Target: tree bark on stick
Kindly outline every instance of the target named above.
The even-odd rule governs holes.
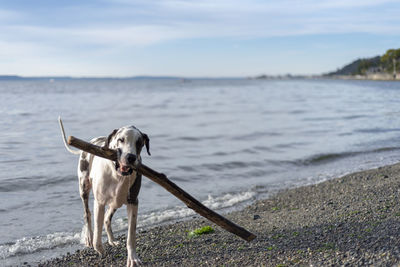
[[[208,208],[167,178],[167,176],[162,173],[157,172],[143,164],[139,164],[135,166],[135,170],[158,184],[164,188],[186,204],[190,208],[202,216],[208,219],[228,231],[236,235],[249,242],[256,238],[256,236],[242,227],[237,225],[224,217]],[[68,144],[82,150],[97,156],[105,158],[113,161],[117,161],[117,151],[108,148],[100,147],[69,135],[68,140]]]

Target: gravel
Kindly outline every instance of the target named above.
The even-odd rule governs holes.
[[[137,252],[145,266],[318,266],[393,266],[400,262],[400,207],[399,202],[400,180],[400,164],[388,166],[356,173],[314,185],[281,191],[272,198],[257,202],[241,211],[230,213],[226,217],[257,235],[256,239],[249,243],[222,229],[205,219],[199,218],[141,231],[137,234]],[[38,266],[126,266],[126,257],[125,236],[120,236],[121,245],[115,248],[105,244],[106,253],[102,258],[92,249],[83,249],[43,263]],[[212,226],[216,231],[189,239],[188,232],[207,225]]]

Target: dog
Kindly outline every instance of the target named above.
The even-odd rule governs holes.
[[[79,190],[84,209],[85,237],[85,246],[92,247],[100,254],[104,254],[104,249],[102,243],[102,228],[104,223],[108,239],[108,243],[112,246],[119,245],[115,239],[111,227],[111,221],[114,214],[123,204],[127,205],[128,226],[127,245],[127,266],[129,267],[142,264],[136,253],[136,231],[138,204],[138,196],[141,185],[141,175],[134,171],[134,166],[141,162],[141,151],[144,146],[150,156],[150,141],[148,135],[142,132],[134,126],[128,126],[116,129],[109,134],[108,137],[103,136],[95,138],[90,141],[93,144],[104,147],[117,150],[118,157],[116,162],[95,156],[87,152],[74,150],[68,146],[62,121],[59,116],[59,123],[65,147],[71,153],[80,155],[78,167]],[[94,231],[93,233],[91,222],[91,214],[89,208],[89,195],[91,188],[94,196]],[[109,206],[105,214],[105,206]]]

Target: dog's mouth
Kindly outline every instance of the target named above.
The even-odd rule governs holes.
[[[132,174],[133,173],[133,169],[132,167],[121,164],[117,161],[116,163],[115,161],[115,166],[116,170],[118,173],[119,174],[123,176],[128,176]]]

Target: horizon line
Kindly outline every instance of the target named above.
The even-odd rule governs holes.
[[[14,74],[0,74],[0,80],[11,80],[34,79],[62,79],[66,80],[79,79],[113,79],[118,80],[141,79],[245,79],[261,77],[261,76],[268,77],[308,77],[323,76],[323,74],[296,74],[287,73],[283,74],[274,74],[276,75],[268,74],[260,74],[248,76],[190,76],[168,75],[145,75],[123,76],[81,76],[59,75],[54,75],[32,76],[26,76]]]

